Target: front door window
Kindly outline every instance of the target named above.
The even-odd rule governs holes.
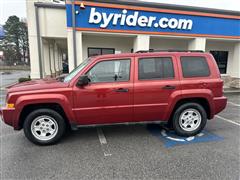
[[[87,74],[89,77],[92,83],[105,82],[120,82],[129,81],[130,77],[130,60],[106,60],[108,61],[103,61],[96,64]]]
[[[133,77],[133,72],[130,70],[134,62],[130,58],[125,59],[120,59],[102,60],[93,65],[88,72],[84,73],[89,77],[91,82],[88,85],[81,88],[74,86],[73,90],[74,112],[76,115],[76,121],[80,124],[95,124],[112,123],[131,122],[133,119],[133,79],[129,77],[131,73]]]

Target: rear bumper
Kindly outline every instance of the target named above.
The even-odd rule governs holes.
[[[214,115],[217,114],[223,110],[224,110],[227,104],[227,98],[223,96],[222,97],[218,97],[213,99],[214,101]]]
[[[5,124],[9,125],[14,127],[14,122],[15,112],[15,108],[1,108],[0,110],[0,114],[1,118]]]

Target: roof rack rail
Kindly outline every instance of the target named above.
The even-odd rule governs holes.
[[[152,49],[148,50],[142,50],[134,52],[136,53],[143,53],[158,52],[195,52],[204,53],[204,51],[200,50],[177,50],[173,49],[163,50],[155,50]]]

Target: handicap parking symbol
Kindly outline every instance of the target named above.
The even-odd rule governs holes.
[[[223,137],[216,135],[205,130],[195,136],[187,137],[181,137],[175,134],[176,133],[172,130],[167,130],[158,125],[148,125],[147,128],[149,132],[153,135],[157,137],[162,141],[163,141],[164,145],[166,148],[170,148],[179,145],[183,145],[195,143],[206,142],[218,141],[223,140]]]

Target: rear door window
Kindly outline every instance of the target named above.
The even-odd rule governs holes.
[[[210,74],[210,72],[208,64],[206,58],[204,57],[185,56],[180,58],[181,62],[182,69],[183,75],[184,78],[197,77],[208,77]]]
[[[172,59],[171,57],[151,57],[149,58],[140,58],[138,64],[138,79],[141,80],[162,79],[167,78],[174,78],[174,71]]]

